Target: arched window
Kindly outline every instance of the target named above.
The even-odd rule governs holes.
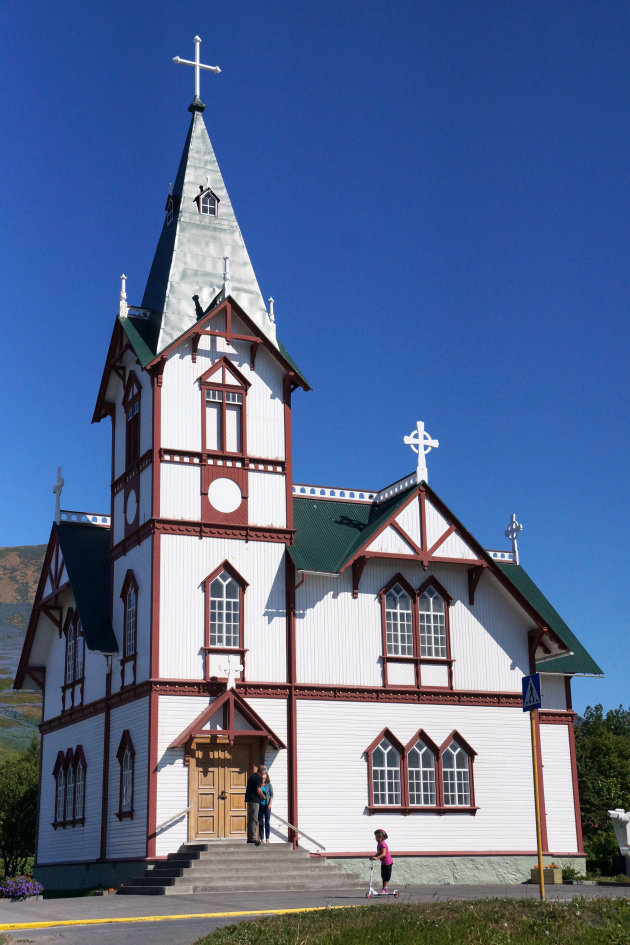
[[[411,806],[436,806],[436,756],[434,752],[420,737],[407,751],[406,755],[408,776],[409,802]]]
[[[421,657],[441,658],[445,659],[448,657],[446,624],[446,608],[444,599],[433,586],[429,586],[420,595],[418,601],[420,641],[420,653]]]
[[[240,644],[240,589],[237,583],[226,571],[222,571],[210,584],[210,629],[209,642],[212,647],[230,647],[238,648]]]
[[[471,807],[471,775],[470,768],[471,760],[469,754],[457,740],[452,739],[446,748],[442,750],[441,759],[444,806]]]
[[[219,212],[219,199],[215,193],[209,188],[200,187],[200,192],[195,199],[200,214],[217,217]]]
[[[401,802],[401,755],[389,739],[385,737],[372,749],[371,756],[372,790],[372,802],[374,806],[399,806]]]
[[[65,814],[65,773],[61,767],[56,776],[56,799],[55,822],[58,823],[63,823]]]
[[[117,757],[120,768],[119,797],[119,809],[117,815],[118,819],[133,818],[134,808],[134,785],[135,751],[129,730],[125,729],[122,734],[117,753]]]
[[[65,821],[72,821],[74,818],[75,791],[75,772],[71,762],[70,763],[67,768],[66,777],[66,787],[65,810]]]
[[[128,685],[135,682],[137,646],[138,646],[137,635],[138,587],[133,570],[127,570],[120,594],[123,606],[122,653],[121,661],[122,685]]]
[[[84,823],[85,793],[85,780],[86,764],[82,748],[79,744],[76,749],[68,748],[66,752],[59,751],[57,757],[53,773],[55,780],[55,798],[53,827],[66,827]]]
[[[64,680],[65,686],[71,686],[83,678],[84,658],[84,639],[81,627],[78,611],[69,609],[66,617],[65,634],[66,640]]]
[[[76,749],[74,755],[74,793],[75,797],[74,806],[74,817],[75,821],[83,821],[85,809],[85,793],[86,763],[81,744]]]
[[[385,617],[386,651],[388,655],[401,656],[413,656],[414,651],[413,640],[412,601],[410,596],[398,582],[385,594]]]
[[[141,387],[135,375],[132,371],[127,381],[123,398],[123,407],[125,411],[126,424],[125,433],[125,468],[127,469],[138,461],[140,454],[140,417]]]

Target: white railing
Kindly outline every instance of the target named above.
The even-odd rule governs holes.
[[[417,484],[417,476],[415,473],[400,480],[384,489],[375,496],[375,503],[379,503],[405,490]]]
[[[176,821],[180,819],[189,812],[193,809],[191,805],[156,827],[156,833],[164,829],[169,826]]]
[[[105,527],[110,527],[111,523],[111,516],[94,513],[87,513],[78,511],[64,510],[60,510],[60,521],[65,522],[82,523],[99,525]]]
[[[325,850],[326,848],[307,834],[296,827],[289,822],[278,815],[273,810],[269,810],[269,814],[281,823],[297,833],[298,835],[302,836],[321,850]]]
[[[299,497],[336,499],[341,501],[372,502],[375,498],[377,493],[366,490],[334,488],[308,484],[293,484],[293,495]]]
[[[512,551],[490,550],[487,549],[486,552],[492,559],[504,561],[514,563],[514,555]]]

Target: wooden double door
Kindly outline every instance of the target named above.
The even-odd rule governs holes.
[[[192,807],[189,818],[189,840],[232,838],[247,838],[247,813],[245,799],[246,782],[253,769],[253,745],[246,741],[239,741],[230,745],[227,739],[197,739],[192,747],[189,764],[189,802]]]

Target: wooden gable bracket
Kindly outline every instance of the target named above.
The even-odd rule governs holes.
[[[59,639],[61,638],[63,629],[62,616],[63,609],[59,606],[49,605],[41,605],[40,609],[53,623],[57,627]]]
[[[256,339],[251,342],[250,355],[250,365],[252,370],[254,370],[257,352],[259,347],[261,343],[261,339]]]
[[[46,668],[43,666],[27,666],[26,668],[25,675],[30,677],[43,693],[45,686],[45,680]]]
[[[469,605],[474,605],[474,598],[476,589],[482,574],[487,565],[485,563],[480,565],[476,565],[468,569],[468,579],[469,601]]]
[[[159,388],[162,388],[164,367],[166,363],[166,356],[162,356],[151,366],[150,371],[153,383]]]
[[[528,646],[530,669],[530,673],[534,673],[536,670],[536,651],[539,646],[541,646],[549,652],[549,651],[544,645],[543,640],[544,636],[548,633],[548,629],[544,626],[540,626],[532,629],[528,632],[528,636],[529,648]]]
[[[197,358],[197,354],[198,348],[202,333],[195,332],[192,336],[192,362],[196,364]]]
[[[363,555],[355,559],[352,563],[352,572],[353,594],[354,599],[358,598],[360,580],[367,561],[367,556]]]

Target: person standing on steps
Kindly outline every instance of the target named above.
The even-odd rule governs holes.
[[[259,805],[263,797],[262,784],[263,782],[262,775],[268,771],[265,765],[259,765],[257,771],[251,775],[248,779],[246,787],[245,800],[247,808],[247,843],[254,843],[258,846],[261,842],[257,835],[258,827]]]
[[[269,843],[270,831],[270,815],[273,797],[273,788],[267,772],[262,772],[262,788],[263,796],[260,801],[258,818],[259,828],[259,838],[261,842]]]

